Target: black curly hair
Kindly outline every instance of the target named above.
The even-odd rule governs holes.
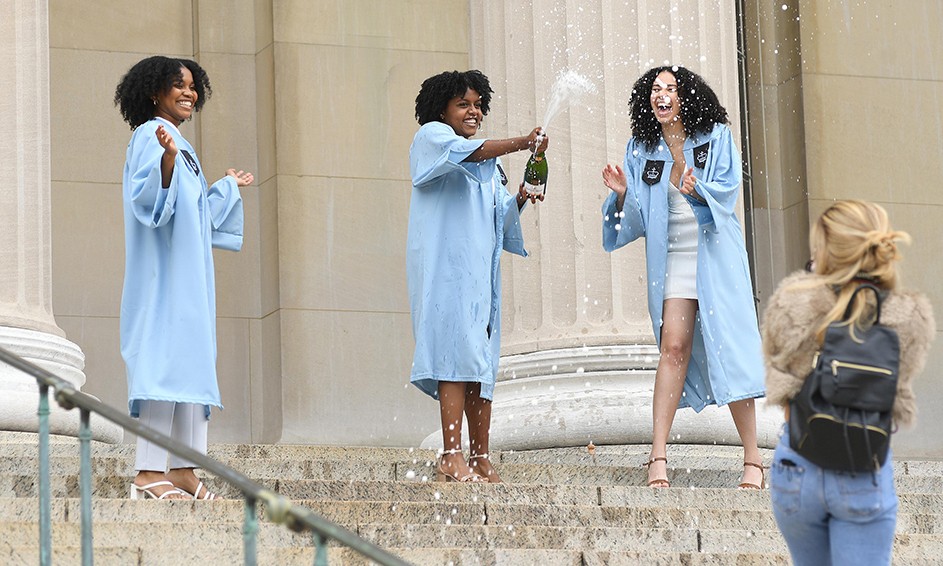
[[[435,121],[441,121],[441,116],[451,99],[458,96],[463,96],[468,89],[476,91],[481,97],[481,111],[484,116],[489,113],[492,90],[487,76],[476,69],[463,72],[455,71],[441,73],[423,81],[420,91],[416,99],[415,114],[420,125]]]
[[[162,56],[152,56],[139,61],[122,77],[115,90],[114,103],[118,107],[125,121],[134,129],[153,118],[155,114],[154,97],[167,91],[173,86],[174,82],[182,79],[181,67],[186,67],[192,74],[197,97],[193,112],[199,112],[212,92],[208,76],[199,64],[191,60],[171,58]]]
[[[729,123],[727,111],[720,103],[715,93],[701,76],[681,66],[659,66],[651,69],[642,75],[634,84],[629,103],[633,137],[644,143],[647,149],[654,150],[661,139],[662,129],[654,114],[651,105],[651,92],[655,79],[661,72],[668,71],[674,75],[677,82],[680,107],[680,118],[687,135],[709,133],[717,123],[724,124]]]

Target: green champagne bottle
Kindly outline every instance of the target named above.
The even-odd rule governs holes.
[[[530,157],[525,167],[524,178],[524,187],[527,194],[537,196],[545,194],[548,175],[548,164],[544,152],[535,152],[530,155]]]

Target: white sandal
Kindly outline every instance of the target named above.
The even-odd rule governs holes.
[[[184,495],[182,491],[176,488],[170,481],[162,480],[142,486],[138,486],[132,482],[130,488],[130,499],[135,500],[141,499],[142,500],[150,498],[157,500],[161,500],[173,494]],[[165,485],[173,488],[164,492],[158,496],[150,490],[156,487]]]
[[[191,499],[198,500],[214,500],[218,498],[216,494],[211,492],[207,489],[202,481],[200,481],[194,493],[191,493],[182,488],[177,487],[178,490],[182,492],[185,496],[189,496]],[[203,496],[199,498],[199,494],[203,491]]]

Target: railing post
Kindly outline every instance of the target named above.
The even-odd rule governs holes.
[[[315,555],[314,566],[328,566],[327,545],[327,538],[318,533],[314,532],[313,534],[315,546]]]
[[[92,566],[94,560],[93,551],[92,508],[92,483],[91,444],[92,435],[90,425],[90,412],[86,409],[81,409],[80,416],[79,442],[80,446],[80,501],[82,566]]]
[[[49,385],[39,384],[39,404],[37,413],[39,418],[39,511],[40,559],[40,566],[51,566],[51,496],[49,462],[49,418],[50,412],[48,395]]]
[[[245,502],[245,515],[243,532],[244,546],[244,562],[246,566],[256,566],[257,562],[257,537],[259,529],[256,508],[256,499],[250,497],[246,497]]]

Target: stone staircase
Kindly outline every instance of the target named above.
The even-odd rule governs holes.
[[[671,446],[671,490],[644,488],[646,446],[599,446],[592,455],[585,447],[495,454],[506,485],[463,485],[432,482],[434,453],[429,450],[271,445],[212,445],[210,455],[411,562],[423,565],[527,565],[558,566],[662,564],[787,565],[789,558],[770,511],[769,492],[734,490],[740,471],[740,449],[726,446]],[[242,564],[243,500],[208,502],[129,501],[128,486],[132,476],[133,445],[94,445],[94,561],[99,565],[199,563],[203,566]],[[34,435],[0,435],[0,565],[37,564],[38,558],[37,448]],[[943,462],[907,461],[897,463],[897,485],[901,501],[894,564],[943,564]],[[80,528],[78,490],[78,448],[75,439],[59,439],[51,445],[53,563],[80,564]],[[313,540],[264,521],[260,523],[258,564],[313,564]],[[369,563],[351,550],[333,546],[329,550],[330,565],[359,565]],[[219,481],[208,478],[213,489],[230,498],[237,495]]]

